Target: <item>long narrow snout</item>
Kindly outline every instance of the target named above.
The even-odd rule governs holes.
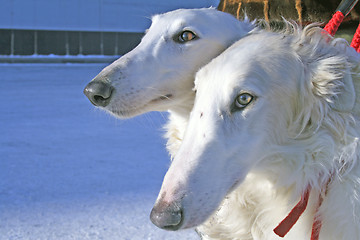
[[[182,229],[192,228],[197,226],[204,222],[217,208],[222,200],[227,191],[227,186],[222,187],[222,180],[217,180],[217,170],[225,168],[221,165],[218,169],[216,165],[211,163],[217,159],[216,156],[212,159],[207,153],[199,154],[193,149],[187,147],[189,142],[183,142],[183,144],[165,176],[163,182],[158,198],[151,212],[150,217],[153,224],[162,229],[174,231]],[[200,151],[201,145],[196,145],[198,150]],[[209,176],[215,176],[210,179]]]
[[[93,80],[86,86],[84,90],[84,94],[85,94],[93,105],[100,107],[106,107],[110,102],[112,94],[113,94],[114,88],[112,85],[106,82],[99,80]]]
[[[177,230],[197,227],[207,221],[212,214],[217,211],[224,198],[244,180],[252,164],[256,158],[252,153],[253,146],[257,149],[257,141],[253,142],[248,142],[247,133],[225,137],[228,130],[224,126],[224,116],[220,115],[216,108],[212,108],[209,106],[202,107],[201,102],[197,101],[191,114],[189,122],[180,148],[172,162],[164,178],[163,183],[156,202],[150,217],[153,223],[160,228],[167,230]],[[239,140],[240,145],[231,143]],[[204,103],[211,102],[207,98]],[[249,148],[240,146],[251,146]]]
[[[160,201],[154,206],[151,212],[150,217],[151,220],[154,225],[165,230],[170,230],[174,231],[179,230],[183,222],[183,212],[179,204],[172,203],[172,204],[168,203],[164,201]]]

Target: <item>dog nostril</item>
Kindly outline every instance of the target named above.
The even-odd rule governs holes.
[[[108,83],[101,81],[92,81],[85,87],[84,92],[84,93],[92,103],[96,106],[102,107],[106,107],[110,102],[111,98],[114,88]]]
[[[106,101],[106,97],[105,99],[104,97],[99,95],[95,95],[93,98],[95,102],[101,102]]]
[[[156,205],[155,206],[151,211],[150,218],[151,220],[154,225],[165,230],[169,230],[174,231],[179,230],[183,222],[183,213],[182,211],[177,205],[173,204],[171,205],[167,203],[161,203]]]

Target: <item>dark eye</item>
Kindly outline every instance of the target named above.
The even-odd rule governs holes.
[[[191,31],[187,30],[186,30],[182,32],[177,36],[178,37],[174,40],[180,43],[183,43],[193,40],[197,38],[196,34]]]
[[[254,98],[251,94],[247,93],[243,93],[239,95],[238,95],[236,99],[235,98],[235,102],[234,104],[236,108],[241,110],[247,106],[247,105],[251,103],[251,102]]]

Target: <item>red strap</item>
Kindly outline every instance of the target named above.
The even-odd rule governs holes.
[[[332,18],[324,28],[331,36],[334,36],[337,30],[344,18],[345,17],[343,13],[339,11],[337,11],[333,16]]]
[[[291,211],[285,219],[273,230],[278,236],[283,237],[286,235],[298,220],[302,214],[305,210],[306,209],[309,198],[311,188],[309,186],[301,197],[301,199],[298,203]]]
[[[359,46],[360,48],[360,24],[359,24],[357,29],[355,33],[350,46],[356,49],[358,53],[360,51]]]
[[[322,221],[319,219],[314,219],[313,225],[312,228],[311,240],[318,240],[319,238],[320,231],[322,226]]]
[[[311,240],[318,240],[319,238],[320,231],[322,226],[322,222],[320,218],[319,220],[319,216],[317,216],[317,214],[319,211],[319,209],[323,201],[321,194],[319,196],[318,205],[316,209],[316,213],[314,217],[312,229]],[[327,188],[326,186],[326,190],[325,194],[327,192]],[[329,182],[328,182],[327,186],[328,186]]]
[[[359,0],[347,1],[343,0],[340,4],[337,10],[328,23],[324,28],[324,30],[328,32],[331,36],[334,36],[345,16],[349,14],[349,13]],[[352,47],[358,52],[360,52],[360,23],[355,33],[351,43],[351,47]]]

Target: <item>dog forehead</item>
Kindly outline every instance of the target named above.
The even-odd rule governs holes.
[[[199,9],[180,9],[156,15],[152,17],[152,26],[158,26],[169,31],[179,31],[188,28],[197,32],[201,30],[201,34],[208,33],[212,33],[226,31],[231,28],[230,26],[234,25],[238,25],[238,20],[229,14],[219,11],[213,8],[201,8]],[[224,25],[224,27],[216,28],[212,27],[211,28],[212,24]]]
[[[208,16],[210,12],[209,11],[213,12],[212,11],[211,9],[180,9],[172,11],[161,14],[154,15],[152,18],[152,24],[157,24],[162,23],[166,25],[178,25],[195,24]]]
[[[153,34],[157,35],[166,33],[167,32],[171,32],[178,31],[186,25],[186,22],[181,18],[168,18],[164,15],[157,15],[153,17],[151,26],[150,27],[147,33],[148,34]]]
[[[261,57],[261,51],[258,44],[251,41],[247,41],[240,44],[237,43],[231,47],[214,59],[208,64],[198,71],[195,81],[195,89],[208,88],[209,86],[213,86],[218,89],[228,86],[229,87],[239,86],[246,83],[249,79],[253,79],[257,77],[256,75],[261,75],[262,66],[266,61],[270,61],[270,59],[265,59]]]
[[[293,67],[289,67],[289,63],[296,58],[286,42],[282,43],[281,36],[271,33],[268,42],[264,41],[269,34],[265,32],[262,34],[251,34],[233,45],[205,66],[196,74],[195,87],[199,94],[205,95],[211,93],[219,98],[227,101],[238,94],[243,91],[249,91],[262,96],[272,88],[279,85],[285,86],[290,84],[292,88],[294,84],[290,81],[291,75],[296,75],[296,71],[294,71]]]

